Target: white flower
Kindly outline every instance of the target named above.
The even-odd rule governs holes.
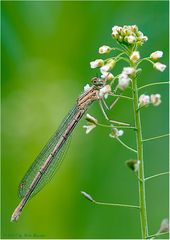
[[[95,61],[91,61],[90,64],[91,68],[95,68],[100,67],[104,65],[104,61],[101,59],[96,59]]]
[[[95,118],[89,114],[86,114],[86,120],[91,123],[96,124],[98,123],[96,122],[98,122],[96,118]]]
[[[148,37],[143,35],[142,35],[140,36],[139,36],[138,40],[143,41],[141,42],[145,42],[148,41]]]
[[[111,70],[111,66],[108,64],[105,65],[100,68],[101,73],[103,73],[107,72]]]
[[[151,103],[155,106],[157,106],[161,104],[161,95],[159,94],[153,94],[149,97],[151,98]]]
[[[153,67],[159,71],[163,72],[165,69],[166,67],[167,66],[159,62],[157,62],[153,64]]]
[[[116,39],[118,38],[119,34],[117,31],[112,31],[112,37]]]
[[[91,124],[89,125],[85,125],[82,127],[86,129],[86,134],[90,133],[96,126],[96,124]]]
[[[109,73],[106,78],[106,80],[110,80],[109,81],[113,80],[114,77],[112,73]]]
[[[112,26],[112,31],[115,31],[120,32],[122,29],[122,27],[118,26],[114,26],[113,28]]]
[[[114,66],[116,62],[112,59],[109,59],[106,64],[101,67],[100,70],[102,74],[111,70]]]
[[[123,135],[124,133],[124,131],[122,130],[118,130],[117,128],[113,128],[112,131],[113,132],[108,135],[113,138],[117,138]]]
[[[130,75],[134,73],[135,71],[135,69],[131,67],[124,67],[123,69],[123,73],[128,74],[126,75]]]
[[[140,39],[146,42],[147,40],[148,42],[148,37],[146,36],[144,36]]]
[[[148,105],[150,102],[150,96],[143,94],[139,97],[139,106],[142,107]]]
[[[162,57],[163,56],[163,52],[161,51],[157,51],[153,52],[150,56],[150,57],[152,60],[156,60]]]
[[[132,31],[134,32],[138,31],[138,29],[137,25],[133,25],[131,26],[130,26]]]
[[[124,133],[124,131],[120,129],[119,131],[118,129],[118,137],[123,135]]]
[[[101,79],[102,77],[103,79],[107,77],[109,73],[109,72],[102,71]]]
[[[108,46],[104,45],[99,48],[99,53],[102,54],[109,53],[111,50],[112,49]]]
[[[138,31],[138,37],[139,35],[138,40],[139,40],[143,42],[145,42],[149,39],[148,38],[147,36],[143,36],[145,35],[140,31]]]
[[[109,92],[110,93],[111,92],[111,88],[110,85],[105,85],[104,87],[100,89],[99,93],[99,97],[104,97],[102,96],[106,97],[105,96],[107,97]]]
[[[85,92],[91,88],[89,84],[86,84],[84,87],[84,92]]]
[[[131,54],[130,59],[131,61],[136,62],[140,59],[140,55],[138,51],[135,51]]]
[[[135,37],[131,35],[130,36],[126,36],[128,37],[126,38],[128,43],[131,44],[135,43],[136,41],[136,37]]]
[[[113,80],[114,77],[112,73],[107,72],[103,72],[101,76],[101,78],[105,79],[110,81]]]
[[[131,80],[128,76],[127,74],[123,73],[122,72],[119,76],[118,81],[118,88],[122,89],[120,90],[125,90],[129,85],[130,80]]]

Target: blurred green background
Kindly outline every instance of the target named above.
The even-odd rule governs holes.
[[[70,146],[61,168],[48,185],[28,203],[17,223],[10,223],[11,214],[19,201],[17,193],[19,182],[34,159],[48,139],[56,129],[63,118],[72,107],[78,95],[82,92],[84,87],[97,72],[89,68],[89,62],[99,57],[98,48],[104,44],[113,46],[114,42],[111,37],[111,28],[115,25],[125,25],[136,24],[144,34],[148,36],[149,40],[141,49],[141,55],[146,56],[156,50],[164,51],[163,63],[168,65],[168,2],[163,1],[140,2],[136,1],[94,2],[46,2],[37,1],[19,2],[2,1],[2,122],[2,238],[131,238],[140,238],[140,225],[138,210],[94,205],[80,195],[80,191],[84,190],[92,195],[96,200],[117,203],[138,204],[138,191],[137,180],[133,174],[125,165],[125,161],[131,158],[135,158],[135,154],[130,152],[117,142],[110,138],[108,129],[102,128],[97,128],[87,135],[82,127],[87,122],[83,119],[73,134]],[[150,234],[157,232],[162,219],[168,216],[168,175],[148,181],[146,185],[148,221]],[[158,108],[150,107],[142,110],[143,137],[147,138],[168,133],[168,89],[167,84],[148,88],[141,92],[146,94],[157,93],[162,94],[162,104]],[[168,138],[164,138],[154,141],[145,143],[145,175],[148,176],[168,170]],[[168,71],[161,73],[154,70],[150,64],[144,63],[139,85],[160,81],[168,81]],[[121,100],[110,113],[110,118],[133,123],[131,105],[127,101]],[[134,133],[127,130],[121,139],[129,145],[135,147]],[[97,103],[95,103],[88,112],[104,122],[103,116]],[[121,68],[114,69],[118,72]]]

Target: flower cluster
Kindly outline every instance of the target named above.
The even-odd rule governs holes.
[[[126,25],[122,27],[118,26],[114,26],[112,29],[112,37],[118,41],[120,43],[125,45],[132,46],[136,44],[136,45],[140,46],[149,39],[148,38],[148,37],[144,35],[141,31],[139,31],[137,26],[136,25],[128,26]]]
[[[139,107],[149,106],[147,105],[152,104],[154,106],[159,106],[161,103],[161,95],[159,94],[152,94],[151,96],[143,94],[139,97]]]

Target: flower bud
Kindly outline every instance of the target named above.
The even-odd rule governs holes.
[[[90,133],[96,126],[96,124],[91,124],[89,125],[85,125],[82,127],[86,129],[86,134]]]
[[[115,63],[115,60],[111,59],[109,59],[105,65],[100,68],[101,73],[107,72],[111,70],[112,70],[112,69],[115,65],[116,61]]]
[[[91,197],[92,196],[87,193],[83,191],[81,191],[81,194],[87,199],[92,202],[94,202],[93,198]]]
[[[151,98],[151,103],[155,106],[157,106],[161,104],[161,95],[159,94],[152,94],[150,98]]]
[[[94,61],[90,62],[90,64],[91,68],[95,68],[100,67],[104,65],[104,61],[101,59],[97,59]]]
[[[163,72],[165,69],[166,67],[167,66],[159,62],[157,62],[153,64],[153,67],[159,71]]]
[[[118,38],[119,34],[118,32],[114,30],[113,32],[112,30],[112,37],[116,39]]]
[[[148,95],[142,94],[139,98],[139,105],[140,107],[147,106],[150,102],[150,97]]]
[[[120,90],[125,90],[129,85],[131,79],[128,77],[128,75],[122,72],[119,76],[118,81],[118,88],[122,89]]]
[[[85,119],[89,122],[94,124],[98,124],[96,123],[98,122],[96,118],[95,118],[89,114],[86,114],[86,118]]]
[[[138,29],[137,25],[133,25],[132,24],[131,29],[133,32],[137,32],[138,30]]]
[[[135,37],[131,35],[130,36],[126,36],[128,37],[126,38],[128,43],[130,44],[134,44],[136,41],[136,37]]]
[[[157,52],[153,52],[150,56],[150,57],[152,60],[156,60],[162,57],[163,56],[163,52],[161,51],[155,51]]]
[[[113,138],[117,138],[123,135],[124,133],[124,131],[120,129],[119,131],[117,128],[113,128],[111,133],[108,135]]]
[[[105,85],[104,87],[100,89],[99,94],[100,97],[104,97],[102,96],[106,97],[104,96],[111,92],[111,88],[110,85]]]
[[[107,72],[103,72],[101,76],[101,78],[102,78],[109,81],[113,80],[114,77],[112,73]]]
[[[124,67],[123,69],[123,73],[129,75],[133,75],[135,73],[135,69],[131,67]]]
[[[99,53],[102,54],[109,53],[111,50],[112,49],[108,46],[104,45],[99,48]]]
[[[132,62],[136,62],[140,59],[140,55],[138,51],[135,51],[131,54],[130,59]]]

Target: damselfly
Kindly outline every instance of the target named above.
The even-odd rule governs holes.
[[[60,164],[61,160],[61,156],[64,147],[73,130],[84,114],[88,108],[95,100],[99,100],[102,96],[100,96],[100,90],[105,87],[105,80],[96,77],[92,79],[92,86],[85,90],[78,98],[75,105],[65,118],[62,123],[58,129],[45,146],[35,160],[23,178],[19,186],[19,195],[22,199],[12,215],[11,221],[17,221],[22,211],[28,200],[44,187],[47,182],[49,181],[49,177],[51,177],[57,168]]]

